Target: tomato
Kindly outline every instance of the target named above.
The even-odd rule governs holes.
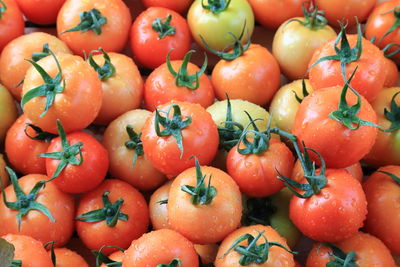
[[[170,228],[170,224],[168,218],[167,203],[165,203],[169,197],[169,191],[173,180],[170,180],[153,192],[150,198],[149,203],[149,208],[150,218],[153,229],[157,230],[161,229]]]
[[[171,228],[182,234],[196,244],[209,244],[218,242],[222,240],[231,232],[239,226],[242,213],[241,195],[238,186],[228,174],[214,167],[202,166],[200,167],[196,158],[196,166],[184,171],[174,179],[171,186],[167,205],[168,213],[168,218]],[[189,193],[190,189],[193,194]]]
[[[192,103],[197,103],[206,108],[214,103],[214,90],[210,79],[203,73],[207,64],[206,61],[201,69],[192,63],[188,62],[193,51],[190,51],[187,55],[186,53],[184,60],[178,60],[170,61],[168,57],[166,62],[154,70],[148,77],[145,82],[144,97],[145,105],[148,110],[154,111],[158,105],[164,104],[172,100],[189,102]]]
[[[124,249],[128,248],[132,241],[138,238],[147,231],[149,220],[148,206],[142,194],[126,182],[114,179],[107,179],[98,187],[82,196],[77,207],[77,218],[76,227],[78,235],[86,246],[92,250],[99,250],[103,245],[112,246],[117,246]],[[106,247],[101,252],[108,254],[117,250],[116,248]]]
[[[182,14],[184,14],[190,6],[193,1],[193,0],[145,0],[141,0],[142,3],[147,7],[162,7],[170,9]]]
[[[2,0],[0,3],[0,53],[3,49],[7,43],[20,36],[24,34],[24,26],[25,28],[24,22],[23,15],[18,7],[17,3],[13,0]]]
[[[8,186],[4,191],[7,203],[0,201],[0,213],[3,217],[0,221],[0,235],[10,234],[8,233],[27,235],[31,236],[44,244],[51,241],[56,241],[55,246],[62,246],[66,244],[72,235],[74,228],[74,224],[73,220],[75,211],[74,200],[72,196],[63,192],[57,188],[53,181],[44,183],[48,178],[47,176],[38,174],[30,174],[22,177],[17,180],[15,173],[9,172],[12,185]],[[17,216],[21,216],[20,223]],[[17,210],[16,205],[20,205]]]
[[[243,55],[231,61],[222,60],[217,63],[212,72],[212,81],[217,99],[222,100],[228,97],[232,99],[243,99],[261,106],[268,104],[279,87],[280,81],[280,74],[279,65],[268,49],[260,45],[255,44],[251,44],[249,48],[245,51]]]
[[[28,20],[36,24],[45,25],[52,24],[56,23],[57,15],[65,0],[38,0],[40,1],[34,0],[16,0],[17,3],[22,12]]]
[[[48,49],[52,50],[55,54],[62,53],[72,54],[66,44],[56,37],[52,35],[42,32],[34,32],[19,37],[13,40],[5,46],[0,56],[0,80],[12,94],[16,100],[21,101],[22,86],[27,69],[32,65],[25,59],[33,59],[35,62],[49,54]],[[47,48],[43,46],[47,43]]]
[[[3,154],[0,154],[0,175],[1,187],[6,187],[9,183],[9,176],[5,169],[6,163],[4,160],[4,158]]]
[[[364,266],[385,266],[392,267],[396,266],[394,260],[386,246],[377,238],[364,232],[359,232],[351,237],[336,244],[339,249],[347,256],[349,266]],[[321,243],[318,243],[314,245],[307,258],[307,267],[318,267],[328,265],[328,262],[339,264],[343,264],[343,261],[337,260],[329,261],[335,257],[340,257],[341,260],[345,260],[346,256],[342,258],[341,255],[331,248]],[[350,252],[356,253],[352,258]]]
[[[368,202],[368,212],[365,224],[365,228],[368,232],[382,240],[391,251],[396,254],[400,254],[400,233],[393,228],[399,225],[400,221],[398,198],[400,190],[400,186],[399,181],[396,181],[386,174],[380,172],[382,171],[393,174],[400,177],[400,169],[399,165],[389,165],[380,168],[375,172],[364,182],[363,186]]]
[[[291,132],[297,111],[300,104],[296,98],[296,94],[302,100],[305,96],[303,90],[302,84],[302,80],[297,80],[282,86],[274,95],[270,105],[269,110],[270,114],[272,114],[277,127],[282,130],[287,132]],[[308,79],[304,80],[306,88],[307,93],[311,93],[313,90]]]
[[[346,48],[342,49],[342,55],[345,50],[347,55],[352,55],[349,57],[346,56],[341,59],[346,60],[354,59],[350,63],[346,64],[345,71],[347,79],[351,76],[357,66],[358,69],[350,85],[369,101],[373,101],[382,89],[386,78],[385,60],[382,52],[374,45],[369,41],[363,38],[359,43],[362,47],[360,56],[357,60],[357,35],[347,35],[348,42],[352,50]],[[314,65],[319,60],[327,56],[331,56],[336,54],[335,49],[335,42],[345,35],[343,28],[336,40],[332,40],[326,43],[316,50],[311,59],[309,65],[313,66],[310,71],[309,74],[310,83],[315,90],[338,85],[343,86],[344,83],[340,60],[326,60]]]
[[[194,161],[189,158],[193,156],[198,157],[201,165],[209,164],[216,154],[218,147],[218,133],[217,128],[211,116],[201,105],[185,102],[174,101],[163,105],[158,106],[156,111],[147,119],[143,127],[141,139],[142,138],[144,153],[153,165],[156,168],[170,178],[174,177],[186,169],[194,166]]]
[[[199,256],[201,263],[204,265],[210,264],[211,265],[216,259],[216,255],[218,251],[218,247],[220,247],[216,244],[209,244],[203,245],[195,244],[194,247],[196,251],[196,252]]]
[[[397,44],[400,43],[400,30],[396,23],[399,21],[398,8],[400,4],[400,0],[391,0],[382,2],[375,6],[375,7],[368,18],[365,29],[365,34],[366,38],[370,39],[375,36],[377,39],[377,45],[382,49],[387,45],[393,43]],[[394,47],[388,50],[393,53],[398,48]],[[400,55],[395,56],[397,62],[400,62]]]
[[[336,27],[340,26],[338,21],[343,21],[350,26],[356,25],[357,21],[361,22],[365,21],[373,8],[377,2],[377,0],[365,0],[361,1],[357,0],[340,0],[336,1],[326,0],[316,0],[315,2],[319,9],[325,11],[326,16],[330,24]]]
[[[101,108],[94,122],[95,124],[108,125],[113,120],[127,111],[138,108],[141,104],[143,95],[143,80],[136,65],[130,57],[117,53],[107,53],[102,50],[103,55],[94,55],[93,57],[89,57],[89,62],[97,72],[99,77],[102,81],[103,97]]]
[[[279,235],[274,229],[269,226],[257,225],[242,227],[233,232],[226,237],[221,244],[218,251],[215,263],[215,267],[237,267],[245,265],[250,266],[270,267],[275,266],[281,266],[294,267],[295,265],[293,255],[287,251],[288,247],[284,238]],[[245,249],[252,252],[253,256],[247,256],[239,252]],[[273,242],[280,243],[280,246],[270,244]],[[244,249],[239,251],[239,247]]]
[[[368,154],[364,158],[365,162],[369,165],[376,167],[393,164],[400,165],[400,133],[398,125],[399,121],[395,114],[399,113],[392,105],[396,106],[400,105],[400,97],[394,96],[400,92],[400,87],[394,87],[382,90],[374,102],[371,103],[377,115],[378,119],[378,124],[385,129],[393,129],[389,131],[379,131],[375,142]],[[386,113],[386,111],[391,112],[394,117]]]
[[[188,23],[193,37],[196,42],[204,48],[205,48],[202,39],[211,47],[216,50],[222,50],[233,41],[231,33],[236,36],[239,36],[245,24],[244,35],[242,41],[245,43],[252,34],[254,27],[254,16],[250,4],[245,0],[240,0],[224,1],[220,0],[214,1],[195,0],[189,9],[187,16]]]
[[[283,73],[287,77],[291,80],[301,79],[307,76],[308,64],[315,50],[331,39],[336,37],[336,33],[330,26],[326,25],[327,22],[320,18],[314,18],[312,17],[314,13],[319,15],[318,10],[314,8],[307,10],[304,6],[304,17],[298,17],[289,19],[282,24],[275,33],[272,45],[272,51],[274,56],[278,62]]]
[[[390,59],[385,57],[386,65],[386,72],[387,70],[386,78],[384,83],[384,87],[389,88],[389,87],[393,87],[397,85],[399,78],[399,71],[396,64],[393,60]]]
[[[290,217],[295,225],[304,235],[315,240],[323,242],[335,242],[343,240],[352,236],[362,227],[367,213],[367,203],[366,198],[360,183],[351,175],[343,169],[327,169],[325,175],[327,182],[326,186],[322,188],[318,194],[314,194],[309,198],[301,198],[297,196],[293,196],[290,203]]]
[[[26,235],[12,234],[8,234],[1,237],[2,238],[13,245],[15,247],[13,260],[21,262],[23,267],[54,267],[50,257],[48,256],[47,251],[43,248],[43,244],[31,237]]]
[[[145,234],[137,240],[133,241],[130,247],[125,251],[125,255],[122,262],[122,267],[141,266],[157,266],[163,264],[169,264],[173,261],[180,261],[180,265],[176,264],[174,266],[191,267],[195,267],[199,266],[198,257],[192,243],[180,234],[172,230],[166,229],[161,229]]]
[[[142,142],[140,136],[144,122],[151,114],[148,110],[136,109],[127,112],[120,116],[109,124],[104,133],[102,143],[107,150],[109,155],[110,163],[109,171],[112,177],[123,180],[138,189],[146,191],[155,189],[165,181],[165,176],[154,167],[143,152]],[[137,135],[127,131],[127,127],[130,127]]]
[[[372,107],[364,97],[360,96],[360,106],[355,105],[359,98],[352,92],[347,92],[344,97],[342,91],[347,89],[337,86],[318,90],[313,92],[305,98],[300,105],[297,113],[295,119],[292,132],[308,147],[314,149],[320,153],[329,168],[344,168],[357,162],[363,158],[370,150],[374,144],[377,133],[377,128],[372,126],[368,126],[362,123],[358,127],[355,117],[350,124],[345,116],[342,122],[337,121],[343,113],[351,108],[352,117],[357,116],[360,120],[376,123],[376,115]],[[341,111],[338,110],[339,103],[345,104],[347,106]],[[338,112],[336,117],[332,118],[329,114],[334,111]],[[316,159],[314,152],[311,158]],[[347,123],[347,127],[344,123]]]
[[[93,68],[80,57],[66,54],[58,54],[57,57],[53,56],[45,57],[36,63],[49,74],[42,76],[33,65],[27,70],[22,91],[22,103],[23,109],[28,118],[32,120],[34,124],[46,131],[53,133],[57,133],[57,129],[56,120],[60,119],[66,132],[70,132],[82,129],[88,126],[96,117],[100,109],[102,101],[102,95],[101,82]],[[52,80],[44,83],[44,77]],[[47,89],[45,94],[41,91],[45,86]],[[59,69],[57,62],[58,60],[60,67]]]
[[[117,251],[112,253],[109,257],[109,259],[114,260],[112,261],[118,262],[122,264],[122,261],[124,256],[124,252],[123,252],[119,250]],[[107,267],[103,262],[103,264],[99,266],[102,267]]]
[[[74,53],[83,56],[85,52],[87,55],[91,50],[95,50],[101,47],[107,52],[120,52],[125,46],[128,40],[131,17],[129,9],[122,0],[93,0],[87,1],[75,0],[71,0],[65,2],[58,14],[57,19],[57,33],[59,38],[65,42]]]
[[[2,144],[5,138],[6,134],[6,133],[16,119],[17,117],[17,109],[13,99],[11,95],[7,90],[5,87],[0,84],[0,144]]]
[[[131,27],[130,40],[130,46],[134,57],[139,63],[145,67],[153,69],[159,66],[165,62],[168,53],[172,50],[171,57],[174,60],[181,60],[190,49],[191,41],[191,37],[188,24],[182,16],[174,11],[163,7],[150,7],[138,16]]]
[[[76,266],[85,267],[89,267],[88,263],[84,260],[85,259],[76,252],[67,248],[55,248],[54,251],[56,259],[56,266],[59,267],[67,267]],[[48,253],[50,257],[51,255],[51,251],[49,251]]]

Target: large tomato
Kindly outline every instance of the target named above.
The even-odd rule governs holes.
[[[0,3],[0,53],[7,43],[16,38],[24,34],[24,26],[25,28],[23,16],[15,0],[2,0]]]
[[[219,0],[215,1],[201,0],[195,0],[188,11],[187,18],[192,35],[196,42],[205,48],[202,39],[211,47],[217,50],[221,50],[234,41],[230,33],[239,37],[245,24],[244,35],[242,41],[246,42],[253,32],[254,26],[254,16],[250,4],[245,0],[235,0],[229,1]]]
[[[0,84],[0,144],[2,144],[5,138],[6,134],[8,130],[12,125],[16,119],[17,117],[17,108],[15,103],[11,95],[7,90],[5,87]]]
[[[182,14],[184,14],[190,6],[192,4],[193,0],[141,0],[143,4],[147,7],[162,7],[167,8],[173,10]]]
[[[56,23],[57,16],[60,9],[66,0],[16,0],[17,3],[22,12],[26,17],[30,21],[37,24],[45,25],[52,24]]]

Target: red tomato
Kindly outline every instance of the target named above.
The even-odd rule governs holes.
[[[56,23],[57,16],[60,9],[66,0],[16,0],[17,3],[22,12],[28,20],[36,24],[47,25]]]
[[[180,13],[183,14],[187,11],[190,5],[192,4],[193,0],[141,0],[143,4],[147,7],[162,7],[170,9]]]
[[[88,263],[86,262],[82,256],[81,256],[76,252],[67,248],[55,248],[54,251],[56,259],[56,266],[59,267],[70,267],[74,266],[85,267],[89,267]],[[51,256],[51,251],[48,251],[49,256]]]
[[[172,50],[171,57],[174,60],[181,60],[190,49],[191,37],[189,27],[185,19],[180,15],[174,11],[166,8],[158,7],[150,7],[138,16],[131,27],[130,42],[131,49],[135,58],[139,63],[145,67],[153,69],[159,66],[166,61],[167,54]]]
[[[396,64],[393,60],[390,59],[385,57],[386,65],[386,72],[387,70],[386,78],[384,83],[384,87],[389,88],[389,87],[393,87],[397,85],[399,78],[399,71]]]
[[[169,199],[169,191],[173,180],[170,180],[153,192],[150,198],[149,203],[149,208],[150,218],[153,229],[157,230],[161,229],[170,228],[170,223],[168,219],[167,203],[164,202]]]
[[[2,0],[0,3],[0,53],[3,49],[7,43],[20,36],[24,34],[24,26],[25,28],[23,16],[17,4],[14,0]]]

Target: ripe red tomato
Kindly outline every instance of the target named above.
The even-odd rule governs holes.
[[[182,14],[184,14],[192,3],[194,1],[192,0],[141,0],[143,4],[147,7],[162,7],[167,8],[173,10]]]
[[[163,7],[150,7],[138,16],[131,27],[130,40],[130,44],[135,60],[145,67],[153,69],[159,66],[165,62],[168,53],[172,50],[171,57],[174,60],[181,60],[190,49],[191,41],[191,37],[188,24],[182,16],[174,11]]]
[[[24,34],[24,26],[25,28],[23,16],[17,4],[14,0],[3,0],[0,3],[0,53],[3,49],[7,43],[20,36]]]
[[[17,3],[22,12],[28,20],[36,24],[47,25],[56,23],[57,16],[60,9],[66,0],[16,0]]]

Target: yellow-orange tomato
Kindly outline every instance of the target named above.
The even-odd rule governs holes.
[[[63,247],[65,248],[55,248],[54,251],[56,259],[56,266],[59,267],[71,267],[75,266],[84,267],[89,267],[88,263],[85,261],[83,257],[76,252],[67,248]],[[48,251],[49,256],[51,256],[51,251]]]
[[[8,130],[12,125],[17,118],[17,108],[11,95],[7,90],[5,87],[0,84],[0,144],[2,144]]]

